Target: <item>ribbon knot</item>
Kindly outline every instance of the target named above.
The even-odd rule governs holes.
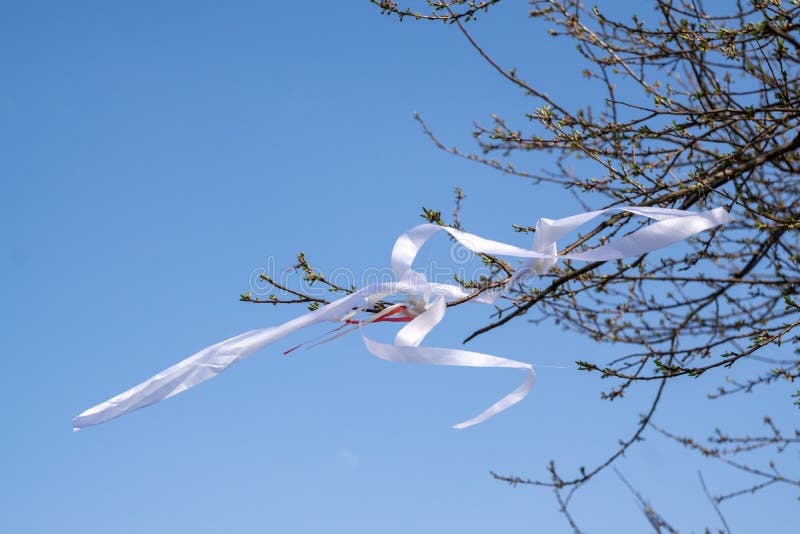
[[[533,250],[547,255],[548,257],[534,259],[530,261],[529,269],[538,275],[543,275],[548,271],[557,263],[558,255],[558,251],[556,243],[558,236],[552,234],[552,220],[544,218],[540,218],[537,222],[533,243]]]

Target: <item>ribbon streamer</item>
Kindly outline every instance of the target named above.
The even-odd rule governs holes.
[[[318,309],[277,326],[250,331],[210,346],[163,371],[142,383],[82,413],[73,420],[73,430],[102,423],[173,396],[205,381],[270,344],[298,330],[323,322],[343,322],[361,330],[364,345],[369,352],[382,359],[393,362],[476,367],[492,367],[518,369],[528,372],[522,384],[477,416],[453,427],[462,429],[482,422],[522,400],[535,384],[535,373],[532,364],[459,349],[419,347],[425,337],[444,317],[447,303],[471,295],[458,285],[428,282],[424,274],[413,270],[413,263],[421,247],[436,233],[444,230],[471,252],[527,259],[525,266],[516,271],[503,288],[478,294],[470,302],[493,303],[508,289],[533,275],[545,274],[559,259],[593,262],[612,260],[641,255],[683,240],[695,234],[732,221],[733,217],[721,207],[702,212],[650,207],[620,207],[584,213],[556,220],[542,218],[538,220],[532,248],[527,249],[487,239],[452,228],[430,224],[416,226],[398,238],[392,251],[391,264],[397,281],[367,286]],[[558,255],[557,240],[584,223],[601,215],[621,211],[653,219],[653,223],[607,244],[582,252]],[[397,333],[393,344],[380,343],[367,337],[363,331],[367,323],[407,321]],[[391,306],[362,321],[353,321],[354,311],[364,310],[388,296],[402,293],[408,301]],[[316,344],[332,341],[346,330]]]

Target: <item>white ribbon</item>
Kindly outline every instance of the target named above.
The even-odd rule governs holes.
[[[323,322],[341,321],[391,295],[402,292],[409,302],[388,308],[361,322],[362,338],[367,350],[377,357],[394,362],[477,367],[494,367],[527,370],[527,376],[522,384],[476,417],[458,424],[454,428],[465,428],[482,422],[522,400],[533,386],[535,379],[533,367],[527,363],[459,349],[419,347],[425,337],[444,317],[447,303],[471,295],[460,286],[428,282],[424,275],[413,270],[413,262],[424,243],[439,231],[445,231],[471,252],[528,259],[526,265],[517,271],[503,289],[484,292],[472,298],[472,302],[493,303],[507,289],[531,274],[543,274],[560,259],[588,261],[605,261],[640,255],[680,241],[700,232],[731,221],[732,217],[722,208],[699,212],[649,207],[626,207],[594,211],[556,220],[542,218],[538,220],[532,250],[487,239],[452,228],[430,224],[422,224],[401,235],[393,247],[391,264],[398,281],[367,286],[316,310],[274,327],[250,331],[206,348],[138,385],[82,413],[72,421],[74,430],[101,423],[168,398],[205,381],[268,345],[300,329]],[[613,242],[583,252],[558,255],[556,241],[570,231],[598,216],[616,211],[623,211],[650,218],[657,221]],[[365,336],[362,327],[394,310],[402,305],[414,318],[397,333],[393,344],[380,343]]]

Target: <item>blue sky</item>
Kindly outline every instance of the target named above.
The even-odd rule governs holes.
[[[643,388],[617,404],[602,403],[596,378],[568,369],[541,367],[535,389],[526,401],[483,425],[461,432],[449,428],[516,386],[522,376],[510,371],[399,366],[374,359],[355,337],[284,357],[279,354],[304,333],[270,348],[196,389],[108,424],[72,434],[71,417],[208,345],[249,329],[284,322],[305,309],[264,307],[237,302],[252,272],[271,261],[288,268],[300,249],[321,269],[349,268],[356,272],[388,265],[393,238],[418,222],[421,205],[451,211],[453,187],[462,186],[467,196],[462,216],[469,231],[525,246],[510,224],[533,224],[539,216],[562,217],[580,210],[566,191],[500,175],[442,153],[424,137],[412,116],[418,110],[443,139],[467,149],[472,119],[487,122],[489,112],[516,116],[533,105],[491,73],[452,26],[400,23],[363,2],[188,2],[8,2],[0,7],[0,244],[4,372],[0,377],[0,395],[7,415],[0,447],[0,532],[120,533],[231,532],[568,532],[550,492],[492,481],[488,471],[543,477],[550,458],[571,469],[603,459],[652,394]],[[698,468],[719,492],[744,486],[746,479],[684,452],[657,436],[650,436],[618,466],[669,520],[686,530],[719,524],[697,481]],[[510,2],[477,21],[476,36],[539,86],[575,105],[595,95],[582,80],[572,44],[552,40],[525,18],[526,5]],[[697,406],[714,383],[688,380],[671,385],[660,424],[703,435],[716,424],[733,430],[753,428],[771,405],[788,406],[785,390]],[[555,327],[518,322],[471,342],[471,349],[542,364],[571,366],[575,359],[603,360],[616,352]],[[647,524],[623,484],[609,471],[575,497],[575,514],[594,532],[647,531]],[[726,510],[733,525],[750,532],[795,500],[781,491],[767,491]],[[429,339],[431,345],[454,346],[487,319],[488,308],[463,306],[451,313]],[[441,239],[429,256],[447,258],[447,242]],[[523,164],[546,169],[549,160],[538,154]]]

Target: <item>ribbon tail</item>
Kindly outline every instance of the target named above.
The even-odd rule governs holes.
[[[106,401],[83,412],[73,420],[73,430],[102,423],[153,404],[189,389],[217,375],[232,365],[240,361],[269,344],[304,326],[291,321],[280,326],[251,331],[210,346],[159,373],[142,383]]]
[[[523,384],[494,404],[478,416],[462,423],[457,424],[453,428],[462,429],[483,422],[505,410],[525,398],[533,386],[535,379],[533,368],[530,364],[480,353],[456,349],[391,345],[378,342],[366,337],[362,332],[362,338],[368,351],[379,358],[392,362],[473,367],[491,367],[521,369],[528,371],[528,376]]]
[[[479,424],[487,420],[524,399],[528,394],[532,388],[535,382],[535,372],[531,369],[523,383],[510,393],[498,401],[479,415],[466,421],[457,424],[452,427],[455,429],[462,429]]]
[[[564,255],[560,258],[587,261],[605,261],[637,256],[680,242],[698,233],[732,221],[734,219],[722,208],[716,208],[711,210],[681,217],[670,218],[661,220],[607,244],[583,252]]]
[[[151,405],[189,389],[219,374],[229,367],[276,341],[302,328],[326,321],[337,320],[349,312],[351,307],[363,305],[365,298],[375,297],[392,290],[391,283],[366,288],[278,326],[250,331],[228,339],[206,348],[174,365],[136,386],[104,402],[85,411],[73,419],[73,430],[99,424]]]

